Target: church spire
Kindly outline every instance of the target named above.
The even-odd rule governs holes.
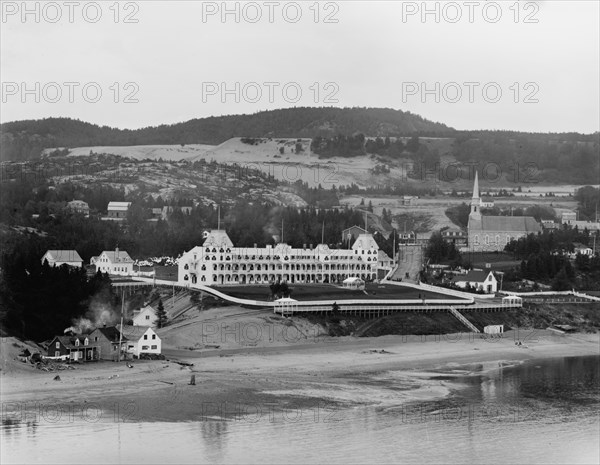
[[[475,171],[475,176],[474,180],[473,193],[471,203],[471,209],[469,217],[470,219],[479,220],[481,219],[480,206],[481,200],[480,202],[479,192],[478,177],[478,173],[479,172]]]
[[[479,194],[478,177],[478,173],[476,170],[475,172],[474,184],[473,189],[473,197],[472,195],[473,200],[475,199],[479,199]]]

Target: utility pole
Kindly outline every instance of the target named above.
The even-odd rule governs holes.
[[[123,323],[124,300],[124,290],[122,290],[122,296],[121,315],[119,337],[118,358],[118,362],[122,361],[121,360],[122,341]]]

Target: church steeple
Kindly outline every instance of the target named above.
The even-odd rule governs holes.
[[[471,211],[469,217],[470,219],[479,220],[481,219],[480,206],[481,201],[479,195],[478,177],[478,173],[479,172],[475,171],[475,176],[473,189],[473,193],[471,203]]]

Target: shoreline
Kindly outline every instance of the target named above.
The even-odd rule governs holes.
[[[327,411],[358,406],[404,405],[412,402],[444,399],[455,388],[436,378],[448,376],[480,375],[495,369],[529,360],[570,356],[600,355],[600,334],[558,334],[541,330],[535,333],[537,342],[525,340],[524,346],[515,346],[516,334],[506,333],[502,339],[489,340],[455,335],[429,336],[386,336],[374,338],[335,338],[308,345],[294,345],[245,349],[190,351],[165,350],[170,361],[135,361],[131,369],[113,362],[102,362],[78,366],[73,370],[45,372],[5,358],[7,341],[2,343],[3,358],[0,379],[3,421],[7,415],[16,418],[31,415],[43,420],[45,411],[73,412],[98,410],[116,421],[194,421],[219,418],[224,419],[275,411],[323,409]],[[179,366],[175,360],[193,363],[192,367]],[[193,374],[197,385],[188,385]],[[58,374],[61,381],[52,380]]]

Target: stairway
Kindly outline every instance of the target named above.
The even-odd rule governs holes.
[[[480,331],[468,320],[455,308],[451,306],[449,308],[449,312],[462,323],[473,332],[476,333],[480,333]]]

